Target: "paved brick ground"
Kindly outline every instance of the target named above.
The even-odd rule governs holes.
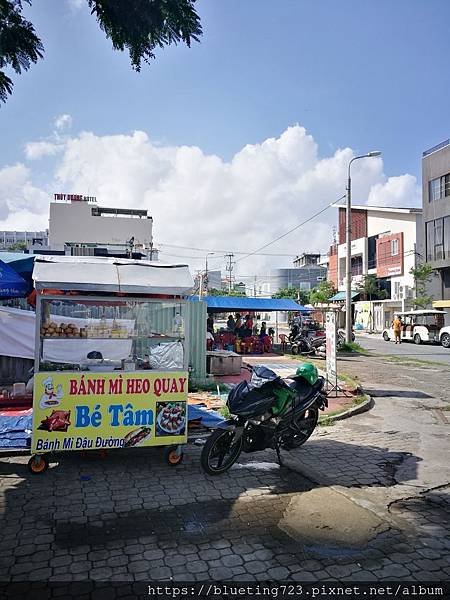
[[[222,477],[206,477],[199,464],[200,447],[188,446],[183,464],[175,468],[166,466],[161,449],[112,451],[105,459],[66,454],[42,476],[28,474],[25,457],[0,458],[0,581],[29,582],[37,589],[48,580],[62,582],[111,581],[131,583],[152,580],[198,581],[211,580],[255,581],[278,580],[323,582],[330,581],[396,580],[405,581],[446,581],[450,579],[450,494],[448,456],[448,426],[439,419],[435,408],[445,402],[446,376],[437,371],[412,372],[395,366],[395,390],[382,391],[383,372],[377,371],[377,404],[371,412],[316,432],[304,447],[285,455],[287,467],[278,467],[272,450],[243,456],[240,463]],[[331,489],[376,513],[387,526],[362,546],[317,543],[312,539],[290,538],[279,526],[292,499],[311,489]],[[408,392],[398,389],[404,378],[405,383],[416,377]],[[82,600],[86,592],[81,589],[73,594]],[[63,587],[53,594],[68,597]],[[354,367],[362,373],[363,361]]]
[[[88,579],[114,581],[179,580],[239,580],[284,579],[309,581],[382,579],[423,580],[450,578],[450,538],[446,529],[450,497],[447,488],[394,506],[394,512],[404,514],[414,522],[415,534],[394,528],[374,538],[365,548],[315,548],[311,542],[293,541],[277,527],[292,496],[312,488],[315,484],[287,468],[279,468],[271,451],[254,455],[220,478],[208,478],[199,468],[199,448],[189,447],[184,464],[175,469],[166,466],[159,450],[138,450],[112,453],[105,459],[81,460],[77,455],[66,455],[43,476],[27,474],[25,459],[2,459],[0,485],[4,515],[0,548],[0,570],[11,581],[82,581]],[[289,459],[316,465],[326,460],[334,485],[369,487],[394,486],[396,467],[405,458],[401,452],[384,449],[373,444],[363,446],[318,434],[303,451],[297,450]]]

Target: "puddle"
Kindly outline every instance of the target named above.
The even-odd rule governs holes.
[[[358,552],[358,549],[366,546],[378,535],[389,528],[388,524],[373,513],[361,507],[342,494],[328,488],[318,488],[304,493],[295,495],[291,500],[279,524],[279,528],[295,539],[303,543],[307,547],[315,547],[333,553],[336,546],[342,552],[353,548],[354,552]]]

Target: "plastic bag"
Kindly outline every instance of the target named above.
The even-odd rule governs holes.
[[[171,342],[167,343],[162,343],[152,348],[149,360],[151,368],[156,370],[175,369],[182,369],[184,364],[184,352],[183,345],[179,342]]]

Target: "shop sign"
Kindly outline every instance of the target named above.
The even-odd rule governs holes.
[[[156,372],[140,371],[129,373],[102,373],[86,372],[82,373],[44,372],[36,374],[34,380],[33,423],[32,452],[68,451],[168,445],[187,442],[187,415],[188,375],[186,371],[172,372]]]
[[[86,196],[78,194],[69,194],[55,193],[54,196],[54,200],[61,200],[74,202],[78,201],[83,202],[97,202],[96,197],[92,196]]]
[[[337,369],[336,346],[336,314],[334,311],[326,312],[326,362],[327,382],[334,387],[337,385]]]

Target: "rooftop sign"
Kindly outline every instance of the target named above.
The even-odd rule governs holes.
[[[86,196],[78,194],[70,194],[54,193],[54,200],[57,201],[81,202],[95,202],[97,201],[96,197],[92,196]]]

